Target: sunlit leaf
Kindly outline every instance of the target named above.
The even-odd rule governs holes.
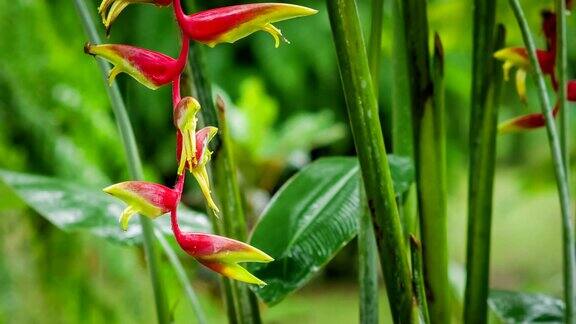
[[[141,228],[138,222],[133,222],[125,233],[121,230],[118,221],[120,215],[125,206],[120,202],[98,189],[91,188],[53,178],[6,171],[0,171],[0,179],[18,195],[22,200],[39,214],[57,227],[67,232],[85,231],[115,243],[130,245],[140,243]],[[210,232],[210,225],[205,215],[182,207],[180,211],[181,219],[181,225],[186,231],[191,230],[203,232]],[[171,234],[170,221],[168,216],[159,218],[155,221],[164,233]]]
[[[490,307],[497,317],[505,323],[532,323],[537,322],[544,323],[562,323],[564,316],[564,304],[561,300],[541,294],[534,294],[510,291],[492,290],[490,293],[488,302]]]
[[[360,170],[356,158],[346,157],[334,157],[317,160],[302,170],[284,185],[273,198],[254,230],[250,243],[273,257],[276,261],[266,264],[249,264],[249,270],[268,284],[263,287],[252,287],[257,294],[266,304],[274,305],[307,282],[344,246],[357,234],[357,223],[361,210],[359,198]],[[413,178],[413,172],[407,172],[411,169],[409,159],[393,158],[391,162],[391,169],[399,189],[408,188]]]

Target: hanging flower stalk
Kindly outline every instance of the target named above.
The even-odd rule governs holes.
[[[232,43],[261,29],[273,35],[277,47],[281,39],[285,40],[280,31],[272,23],[292,18],[314,14],[316,10],[294,5],[269,3],[263,4],[248,4],[214,9],[190,15],[184,15],[179,0],[173,2],[174,12],[182,32],[182,43],[179,57],[173,58],[161,53],[128,45],[108,44],[87,44],[84,51],[88,54],[101,57],[114,65],[108,77],[111,83],[119,73],[126,73],[145,86],[154,90],[171,83],[172,87],[173,121],[176,129],[177,153],[176,151],[178,181],[173,189],[163,185],[141,181],[127,181],[107,187],[103,190],[128,204],[120,217],[120,225],[123,230],[127,230],[131,217],[137,213],[153,219],[170,212],[174,236],[182,249],[206,267],[227,277],[252,284],[265,285],[265,283],[251,274],[237,263],[250,262],[269,262],[274,260],[265,253],[245,243],[221,236],[203,233],[186,233],[181,230],[178,222],[177,207],[181,199],[187,170],[194,176],[204,196],[208,206],[215,214],[219,214],[219,209],[211,193],[211,185],[207,170],[212,153],[207,146],[219,131],[216,127],[208,126],[197,130],[197,114],[201,109],[200,105],[194,97],[181,98],[180,89],[180,77],[185,67],[189,52],[189,41],[193,40],[212,46],[225,42]],[[99,8],[103,23],[108,31],[114,21],[127,6],[134,3],[144,3],[166,6],[171,4],[172,0],[104,0]]]

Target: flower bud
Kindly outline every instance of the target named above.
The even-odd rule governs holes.
[[[131,217],[136,213],[146,216],[150,218],[155,218],[175,209],[179,201],[179,192],[159,184],[142,181],[127,181],[107,187],[103,191],[125,202],[128,206],[123,212],[120,217],[120,223],[122,230],[126,231]]]
[[[238,5],[218,8],[204,11],[189,15],[184,14],[179,1],[174,1],[175,11],[178,22],[183,31],[192,39],[212,47],[220,43],[232,43],[253,33],[261,30],[270,33],[275,41],[275,47],[278,47],[281,39],[288,43],[279,29],[275,27],[272,23],[294,18],[316,14],[317,10],[295,5],[279,3],[262,3]]]
[[[178,78],[185,65],[188,52],[189,41],[185,40],[179,58],[175,59],[161,53],[128,45],[106,44],[98,45],[86,44],[85,49],[85,53],[95,56],[99,56],[108,61],[114,65],[108,76],[109,83],[112,83],[116,76],[121,73],[127,73],[139,82],[149,88],[154,90],[173,81],[174,79]]]
[[[196,131],[197,123],[196,115],[201,108],[197,100],[191,97],[186,97],[181,99],[174,109],[174,123],[178,130],[177,142],[178,174],[182,175],[186,168],[188,168],[197,181],[204,196],[210,208],[218,214],[219,210],[216,205],[211,196],[210,182],[207,171],[206,166],[210,159],[212,153],[208,148],[209,141],[217,134],[218,128],[209,126]]]

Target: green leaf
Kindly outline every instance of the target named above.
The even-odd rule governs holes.
[[[344,246],[357,234],[359,218],[362,211],[359,202],[359,185],[360,175],[357,159],[349,157],[334,157],[320,159],[312,163],[292,178],[277,192],[264,212],[253,233],[250,243],[275,258],[273,262],[266,264],[248,264],[250,271],[268,284],[263,287],[252,287],[258,296],[270,306],[279,302],[289,294],[303,286]],[[406,190],[414,178],[409,159],[396,158],[391,160],[391,167],[398,189]]]
[[[130,245],[141,243],[141,228],[139,222],[133,221],[126,232],[121,230],[118,221],[119,216],[125,207],[122,203],[99,190],[49,177],[39,176],[0,170],[0,179],[18,195],[25,203],[55,226],[67,232],[85,231],[115,243]],[[180,211],[181,225],[188,231],[210,232],[211,227],[205,215],[182,207]],[[161,217],[155,221],[164,234],[172,235],[169,217]]]
[[[531,323],[535,322],[556,323],[562,323],[564,316],[564,304],[561,300],[541,294],[533,294],[509,291],[493,290],[490,293],[488,302],[490,307],[497,317],[505,323]]]

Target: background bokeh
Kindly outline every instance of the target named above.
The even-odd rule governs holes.
[[[0,168],[52,176],[99,188],[127,177],[126,164],[100,73],[93,59],[82,52],[86,39],[72,1],[56,0],[0,0]],[[205,49],[206,65],[214,85],[234,103],[230,115],[246,206],[253,223],[273,193],[302,166],[321,156],[354,154],[324,2],[290,1],[319,9],[315,16],[278,24],[292,44],[275,49],[271,37],[261,32],[234,44]],[[119,247],[89,235],[62,233],[28,208],[0,182],[0,323],[153,323],[155,319],[151,289],[142,252],[136,248]],[[545,131],[499,136],[493,224],[492,287],[549,293],[558,296],[561,292],[560,216]],[[429,7],[430,30],[440,32],[446,52],[446,92],[449,201],[449,240],[454,286],[462,285],[466,238],[467,136],[469,113],[472,1],[430,0]],[[265,323],[349,323],[357,320],[356,261],[355,243],[348,245],[311,284],[273,308],[264,307],[262,312]],[[175,149],[168,87],[152,92],[125,76],[118,77],[119,82],[126,99],[148,179],[171,184],[175,168]],[[132,44],[176,55],[180,47],[170,9],[133,5],[123,13],[114,26],[109,42]],[[389,145],[392,72],[390,56],[395,49],[391,31],[390,2],[386,1],[380,105],[386,140]],[[183,257],[212,323],[224,323],[226,314],[218,297],[217,278],[199,268],[192,259]],[[166,261],[162,272],[168,283],[171,304],[177,324],[193,322],[191,311]],[[539,109],[529,80],[529,108],[522,107],[510,82],[505,84],[500,120]],[[497,20],[507,25],[509,45],[521,45],[519,32],[506,2],[500,1]],[[523,0],[523,4],[540,45],[539,11],[552,5],[551,1]],[[569,77],[576,77],[574,18],[569,15]],[[192,187],[184,201],[194,208],[202,209],[201,195]],[[220,0],[199,3],[205,9],[239,2]],[[362,22],[368,27],[369,1],[361,1]],[[96,17],[97,0],[86,0]]]

